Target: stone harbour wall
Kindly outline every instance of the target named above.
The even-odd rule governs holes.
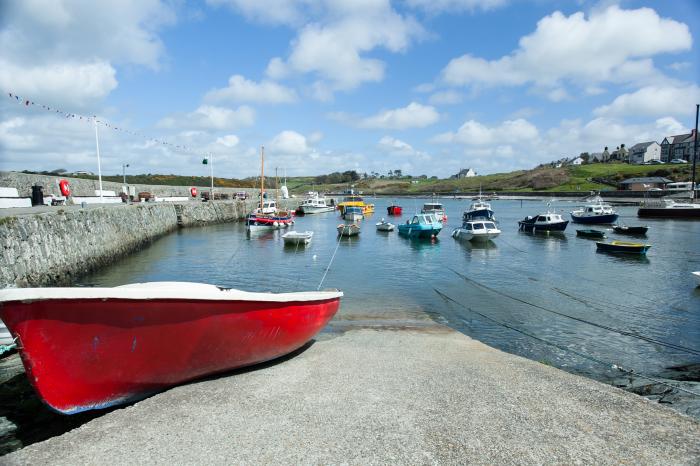
[[[44,195],[52,194],[60,197],[60,190],[57,183],[62,179],[68,180],[73,196],[94,196],[99,187],[99,182],[95,180],[76,178],[65,176],[54,176],[5,171],[0,171],[0,187],[9,187],[17,189],[20,197],[30,197],[33,185],[38,184],[42,186]],[[134,187],[136,192],[148,192],[159,197],[182,196],[190,197],[190,186],[147,185],[139,184],[128,184]],[[250,188],[225,188],[215,187],[215,193],[224,193],[232,195],[237,192],[244,191],[257,198],[258,190]],[[113,191],[118,195],[122,190],[122,183],[103,181],[103,191]],[[198,191],[209,191],[209,187],[197,187]]]
[[[0,287],[16,286],[20,287],[33,286],[68,285],[82,275],[103,266],[142,247],[177,228],[241,220],[253,207],[253,201],[215,201],[210,202],[158,203],[117,204],[83,208],[76,206],[61,208],[54,207],[34,213],[14,214],[7,208],[0,219]]]

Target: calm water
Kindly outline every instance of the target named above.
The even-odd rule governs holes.
[[[653,245],[646,258],[622,257],[596,253],[595,241],[577,238],[572,224],[562,236],[529,234],[517,231],[517,220],[547,210],[542,201],[496,201],[492,203],[503,233],[489,245],[480,246],[451,238],[451,231],[458,226],[469,200],[443,200],[450,219],[436,242],[404,239],[395,233],[376,232],[374,225],[385,214],[389,199],[375,199],[377,213],[363,222],[361,237],[337,239],[335,227],[341,222],[336,212],[297,218],[296,230],[314,230],[314,240],[305,248],[284,247],[280,230],[248,237],[242,223],[181,230],[91,276],[85,277],[81,283],[110,286],[141,281],[169,280],[204,282],[255,291],[291,291],[316,289],[334,252],[335,256],[322,288],[341,288],[345,293],[338,319],[408,321],[429,318],[448,325],[491,346],[602,380],[618,375],[597,364],[485,320],[473,310],[567,348],[650,375],[657,375],[670,366],[700,363],[700,356],[606,330],[548,312],[521,301],[588,321],[657,340],[700,350],[700,288],[696,290],[690,271],[700,270],[700,221],[643,220],[650,228],[645,241]],[[635,207],[617,208],[626,224],[639,224]],[[404,212],[414,213],[425,200],[404,199]],[[568,214],[577,203],[560,202],[555,206]],[[458,302],[459,306],[440,297],[435,288]],[[611,231],[608,239],[624,239]],[[497,291],[484,289],[479,283]]]

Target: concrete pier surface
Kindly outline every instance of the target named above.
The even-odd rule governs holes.
[[[125,408],[112,411],[72,431],[0,458],[3,464],[375,464],[379,463],[402,464],[700,464],[700,423],[636,395],[523,358],[504,353],[444,327],[427,323],[390,328],[358,328],[356,323],[339,331],[326,333],[306,349],[283,361],[180,386]]]

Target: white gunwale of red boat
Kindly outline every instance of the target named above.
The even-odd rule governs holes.
[[[209,284],[189,282],[145,282],[113,287],[67,287],[45,288],[10,288],[0,290],[0,302],[22,301],[27,302],[50,299],[119,299],[142,300],[171,299],[219,301],[301,302],[333,299],[342,297],[343,293],[337,290],[329,291],[282,293],[249,292],[235,289],[223,288]]]

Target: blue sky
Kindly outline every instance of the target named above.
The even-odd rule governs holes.
[[[290,175],[311,175],[353,169],[367,173],[401,169],[405,173],[445,177],[469,166],[483,174],[529,168],[543,162],[623,144],[633,144],[687,131],[694,123],[694,104],[700,102],[700,61],[696,42],[700,25],[700,5],[690,0],[640,1],[410,0],[399,2],[376,0],[274,0],[138,1],[30,0],[1,4],[0,23],[0,170],[57,169],[96,171],[94,128],[89,122],[41,108],[45,105],[73,115],[94,115],[111,126],[98,126],[104,173],[119,173],[124,162],[132,173],[205,174],[202,157],[211,154],[217,176],[252,177],[259,171],[259,147],[265,144],[267,168],[284,167]],[[35,103],[29,107],[9,98],[8,92]]]

